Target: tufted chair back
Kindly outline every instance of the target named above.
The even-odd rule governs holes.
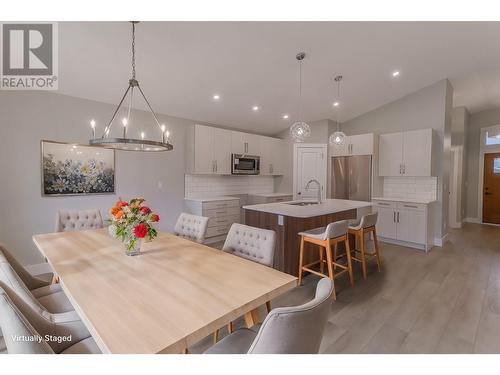
[[[176,223],[174,230],[175,235],[196,242],[201,243],[205,240],[205,236],[208,225],[209,218],[185,213],[181,213]]]
[[[265,265],[271,267],[273,266],[276,237],[276,233],[271,230],[267,230],[236,223],[232,224],[222,250],[233,254]]]
[[[97,229],[103,227],[103,222],[101,214],[99,209],[91,209],[89,210],[83,210],[79,211],[73,210],[59,210],[57,214],[56,221],[56,226],[55,231],[58,232],[77,231],[91,229]]]
[[[8,251],[6,247],[0,244],[0,263],[8,263],[26,286],[30,290],[38,288],[45,286],[49,284],[49,282],[31,275],[17,260],[12,253]]]

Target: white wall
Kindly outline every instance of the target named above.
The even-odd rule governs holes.
[[[447,233],[448,219],[449,159],[451,140],[451,132],[452,88],[448,80],[442,80],[436,83],[404,97],[398,100],[385,105],[342,124],[342,130],[348,135],[371,133],[379,134],[409,130],[414,130],[428,128],[433,128],[437,136],[435,151],[434,166],[438,177],[437,186],[437,195],[438,201],[434,208],[435,236],[439,238]]]
[[[168,125],[172,135],[174,151],[159,153],[116,152],[116,195],[105,195],[70,197],[42,197],[40,179],[40,139],[80,143],[87,144],[90,137],[89,119],[95,118],[101,129],[108,120],[116,106],[47,92],[26,92],[0,91],[0,241],[13,251],[23,264],[35,264],[44,261],[31,241],[32,234],[54,231],[56,210],[63,208],[79,209],[95,207],[100,208],[105,216],[109,207],[113,205],[118,196],[129,198],[136,196],[143,196],[148,200],[148,204],[161,215],[160,230],[171,230],[179,213],[183,210],[185,161],[184,157],[185,127],[194,121],[160,115],[160,120]],[[145,124],[152,124],[151,114],[138,111],[135,116],[138,120],[143,120]],[[158,188],[158,182],[164,183],[162,188]]]
[[[462,170],[457,174],[461,177],[460,186],[456,187],[460,195],[458,207],[460,207],[456,220],[457,222],[461,222],[466,216],[467,192],[466,193],[467,167],[467,150],[466,146],[467,140],[467,133],[469,125],[469,113],[465,107],[457,107],[453,108],[451,130],[451,146],[462,150],[461,157]]]

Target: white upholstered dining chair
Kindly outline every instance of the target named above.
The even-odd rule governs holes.
[[[0,280],[0,327],[3,333],[8,354],[96,354],[101,352],[95,342],[75,311],[54,315],[31,307],[10,288]],[[18,337],[37,337],[39,340],[19,340]],[[55,337],[57,340],[47,340],[47,337]],[[58,337],[64,337],[68,340],[59,340]]]
[[[232,254],[264,265],[269,267],[273,267],[276,238],[276,233],[272,230],[268,230],[237,223],[233,223],[229,231],[222,249],[224,251]],[[215,330],[213,337],[214,344],[218,341],[218,336],[219,330]],[[228,333],[232,333],[234,328],[231,321],[227,326]],[[268,314],[271,310],[271,303],[267,300],[266,307]]]
[[[77,231],[91,229],[96,229],[104,227],[103,220],[99,209],[90,209],[86,210],[58,210],[56,217],[56,224],[55,231],[58,232]]]
[[[253,329],[239,329],[224,338],[205,352],[207,354],[314,354],[318,353],[332,302],[333,282],[330,278],[322,278],[317,285],[315,298],[309,302],[299,306],[275,308],[267,316],[257,332]]]
[[[203,243],[205,239],[208,223],[209,218],[185,213],[181,213],[178,219],[174,228],[174,234],[180,237],[199,243]]]

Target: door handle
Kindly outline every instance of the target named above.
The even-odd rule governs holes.
[[[487,192],[485,192],[484,195],[493,195],[493,193]]]

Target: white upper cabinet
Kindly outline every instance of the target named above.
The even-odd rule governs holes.
[[[368,133],[359,135],[347,136],[344,144],[339,146],[335,145],[330,145],[330,152],[331,156],[338,156],[361,155],[372,155],[374,150],[374,143],[375,137],[373,133]]]
[[[379,176],[400,176],[402,171],[401,165],[402,161],[403,133],[397,133],[381,134],[379,137]]]
[[[285,143],[282,139],[261,136],[223,129],[202,125],[191,125],[188,130],[186,140],[186,156],[187,164],[186,173],[191,174],[206,174],[229,175],[231,174],[232,153],[260,156],[261,160],[260,165],[261,170],[260,174],[271,176],[283,174],[284,166],[284,157]]]
[[[379,136],[379,176],[433,176],[432,164],[433,150],[433,129],[418,130],[405,132],[383,134]]]
[[[408,176],[432,176],[432,145],[433,133],[432,129],[421,130],[405,132],[403,138],[403,175]]]
[[[257,135],[251,134],[235,131],[231,131],[231,147],[232,153],[237,154],[242,154],[253,155],[257,156],[260,155],[260,141],[262,137]]]
[[[186,147],[188,166],[188,173],[195,174],[231,174],[231,131],[202,125],[194,125],[189,129],[186,141]]]
[[[283,157],[284,151],[284,142],[280,139],[268,137],[260,137],[260,175],[283,175],[284,163]]]

